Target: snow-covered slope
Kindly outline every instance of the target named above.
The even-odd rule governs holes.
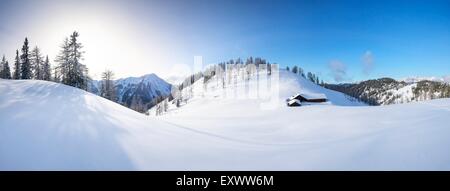
[[[314,94],[325,94],[331,105],[346,106],[362,106],[367,105],[351,97],[339,92],[324,88],[298,75],[288,71],[281,70],[279,75],[280,79],[280,99],[285,99],[297,93]]]
[[[379,102],[385,104],[383,105],[390,104],[397,104],[408,103],[414,100],[414,88],[418,87],[417,86],[417,85],[418,84],[414,83],[412,84],[408,84],[400,88],[393,88],[386,91],[386,94],[381,95],[379,99]]]
[[[178,110],[187,110],[188,113],[190,109],[184,109],[186,105],[198,102],[202,104],[195,104],[189,108],[203,107],[216,104],[216,102],[221,102],[225,101],[236,106],[240,107],[248,102],[256,102],[263,105],[273,99],[277,100],[276,107],[286,107],[286,99],[299,93],[309,95],[324,95],[328,101],[324,104],[340,106],[366,106],[366,104],[342,93],[324,88],[298,75],[288,71],[279,70],[278,82],[271,83],[272,79],[268,77],[257,78],[255,75],[248,80],[236,78],[236,83],[232,80],[225,80],[225,87],[223,87],[221,79],[216,76],[213,77],[207,82],[202,78],[197,81],[190,87],[184,88],[181,94],[183,98],[182,107],[176,107],[176,99],[169,103],[169,110],[164,114],[169,114],[173,112],[178,112]],[[157,111],[158,107],[154,107],[149,110],[149,114],[153,115],[157,115]],[[278,87],[271,88],[272,83],[277,83]],[[270,94],[270,91],[276,91],[278,94]],[[264,90],[258,92],[257,87]],[[257,92],[250,93],[250,90],[254,90]],[[270,88],[265,89],[261,88],[266,86]],[[164,104],[162,101],[160,104]]]
[[[410,82],[398,81],[391,78],[381,78],[379,79],[363,81],[355,84],[326,84],[325,87],[342,92],[362,100],[372,105],[383,105],[407,103],[415,101],[422,101],[443,98],[450,98],[450,85],[442,82],[434,81],[426,81],[428,80],[413,82],[415,80],[410,80]]]
[[[27,80],[0,80],[0,170],[77,170],[84,169],[97,170],[101,169],[114,170],[450,170],[450,153],[447,148],[450,143],[450,98],[416,103],[374,107],[366,106],[358,107],[329,104],[313,105],[302,107],[279,107],[275,109],[260,109],[261,102],[253,99],[247,100],[224,99],[211,97],[195,99],[177,111],[160,117],[148,117],[87,92],[63,85],[50,82]],[[333,92],[323,91],[330,98],[341,97]],[[309,91],[321,90],[318,86]],[[301,81],[299,86],[308,86]],[[331,103],[337,103],[336,99],[332,99]]]
[[[90,93],[71,87],[51,82],[30,80],[0,80],[0,169],[4,170],[9,169],[33,170],[40,169],[58,170],[77,169],[136,169],[131,158],[129,151],[134,149],[126,149],[127,146],[131,146],[134,142],[144,138],[135,136],[143,133],[145,139],[153,139],[156,143],[160,136],[171,132],[157,127],[166,127],[168,126],[155,120],[147,119],[141,114],[126,108],[120,105]]]

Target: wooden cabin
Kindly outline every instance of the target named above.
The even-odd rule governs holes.
[[[289,101],[288,100],[287,105],[290,107],[294,107],[301,106],[301,102],[300,101],[296,99],[293,99]]]
[[[323,94],[299,94],[296,99],[300,100],[302,102],[312,102],[316,103],[327,102],[327,99],[325,95]]]
[[[292,96],[286,100],[289,107],[290,106],[301,106],[302,101],[303,102],[318,103],[327,102],[327,99],[325,95],[323,94],[297,94],[293,96]]]

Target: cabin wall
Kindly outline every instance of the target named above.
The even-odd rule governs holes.
[[[319,103],[328,101],[325,99],[311,99],[309,100],[305,100],[308,102]]]

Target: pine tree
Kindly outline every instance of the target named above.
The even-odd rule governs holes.
[[[12,79],[20,79],[21,77],[21,71],[20,73],[21,68],[19,54],[17,49],[16,51],[16,55],[14,65],[14,72],[12,77],[14,78]]]
[[[180,87],[175,85],[173,86],[172,86],[171,90],[171,94],[173,98],[177,108],[178,107],[180,106],[181,96],[182,96],[181,94]]]
[[[111,70],[107,70],[102,73],[101,90],[100,95],[103,97],[112,101],[117,101],[117,97],[113,79],[114,78],[114,74]]]
[[[144,112],[145,108],[144,110],[144,105],[142,101],[141,97],[135,94],[135,95],[132,96],[130,107],[132,109],[139,112]]]
[[[181,96],[180,98],[176,99],[176,107],[180,107],[181,99],[180,101]]]
[[[9,65],[8,60],[7,62],[4,55],[0,64],[0,78],[5,79],[11,79],[11,74]]]
[[[245,65],[246,63],[246,65],[253,64],[253,57],[249,57],[246,61]]]
[[[295,66],[292,68],[292,72],[296,74],[298,73],[298,68],[299,67]]]
[[[45,61],[43,65],[43,80],[50,81],[51,79],[51,67],[49,61],[48,56],[47,54]]]
[[[83,56],[82,56],[84,52],[81,51],[82,46],[83,45],[76,40],[79,36],[78,32],[74,31],[72,35],[70,37],[69,48],[70,46],[70,59],[69,82],[70,80],[69,85],[85,90],[87,90],[87,84],[88,80],[87,73],[87,67],[79,62],[82,60]]]
[[[3,75],[4,65],[6,62],[5,56],[3,54],[2,60],[0,62],[0,78],[3,78]]]
[[[168,110],[169,105],[168,104],[168,99],[165,99],[164,102],[164,112],[167,112]]]
[[[8,61],[7,60],[4,66],[4,71],[3,69],[4,73],[4,78],[7,79],[12,79],[11,73]]]
[[[29,52],[28,40],[29,39],[25,38],[24,44],[22,48],[22,53],[20,57],[21,61],[21,79],[31,79],[32,77],[32,73]]]
[[[290,71],[290,69],[287,65],[286,70],[289,71]]]
[[[41,80],[45,79],[44,78],[43,64],[44,60],[42,55],[41,54],[40,49],[36,46],[31,52],[30,58],[33,71],[34,75],[34,79]]]
[[[85,90],[87,90],[89,78],[87,75],[88,71],[86,66],[80,62],[83,58],[82,44],[78,42],[79,33],[75,31],[70,35],[70,39],[66,39],[61,47],[62,49],[55,61],[59,63],[57,67],[61,76],[62,83]]]
[[[314,78],[312,73],[310,72],[308,72],[307,75],[308,80],[312,81],[313,82],[315,81],[313,80]]]
[[[59,72],[58,67],[54,67],[53,71],[53,75],[54,75],[52,80],[55,82],[56,82],[60,83],[61,81],[60,75]]]
[[[68,38],[65,38],[61,46],[61,50],[54,61],[58,63],[57,66],[55,67],[54,76],[55,74],[54,79],[65,84],[69,84],[68,71],[69,71],[70,53],[69,41]]]
[[[300,75],[305,78],[304,70],[300,67],[298,69],[299,76]]]

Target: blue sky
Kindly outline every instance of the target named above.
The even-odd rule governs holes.
[[[203,56],[204,62],[213,63],[238,57],[259,56],[283,66],[299,65],[307,71],[315,72],[328,82],[348,82],[383,77],[403,78],[413,76],[441,76],[450,75],[450,1],[380,1],[333,1],[329,0],[313,1],[233,1],[182,0],[176,1],[56,1],[19,1],[1,1],[0,22],[0,54],[6,54],[10,61],[13,57],[14,51],[21,46],[24,36],[28,36],[31,42],[41,47],[51,58],[55,56],[60,41],[73,30],[79,30],[86,47],[86,63],[92,70],[94,77],[105,68],[112,68],[121,77],[155,72],[159,75],[166,77],[180,72],[173,73],[175,66],[192,65],[194,56]],[[115,57],[105,61],[104,56],[116,51]],[[97,45],[110,39],[119,43],[112,42],[107,46]],[[70,17],[66,15],[79,15],[80,19]],[[117,45],[116,49],[104,50]],[[103,38],[99,36],[107,32]],[[67,18],[58,20],[54,18]]]

